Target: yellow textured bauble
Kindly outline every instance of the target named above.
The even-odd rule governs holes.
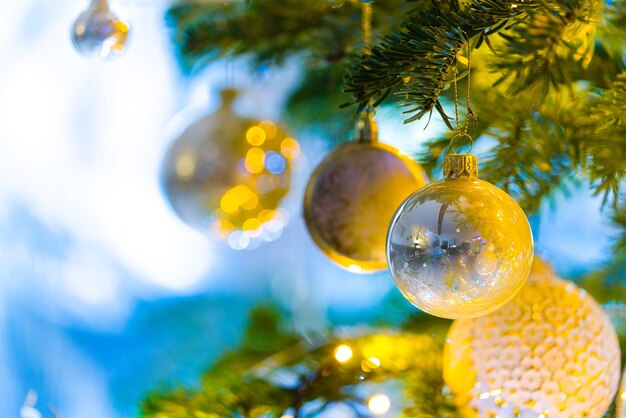
[[[435,316],[454,319],[480,316],[494,311],[510,301],[523,286],[531,267],[533,252],[532,235],[528,221],[523,211],[511,196],[494,185],[476,177],[477,161],[474,155],[447,155],[444,164],[445,178],[419,190],[406,199],[398,209],[389,227],[387,250],[390,271],[396,285],[407,300],[420,309]]]
[[[618,396],[616,403],[617,405],[615,417],[618,418],[626,418],[626,368],[622,373],[622,377],[619,389]]]
[[[223,90],[222,95],[222,106],[214,113],[189,126],[169,147],[163,163],[163,184],[166,196],[176,213],[191,226],[226,241],[235,249],[252,248],[262,241],[271,241],[281,234],[287,214],[279,206],[282,198],[289,192],[292,162],[300,152],[298,141],[286,135],[275,123],[241,117],[233,111],[231,104],[237,93],[233,90]]]
[[[601,307],[587,293],[571,283],[558,278],[551,269],[541,261],[535,261],[527,284],[511,303],[487,316],[456,321],[449,332],[444,354],[444,379],[455,395],[463,417],[585,418],[600,418],[610,405],[618,386],[620,362],[620,348],[615,331]]]
[[[371,272],[386,268],[385,241],[388,225],[397,206],[411,193],[426,184],[426,177],[419,165],[395,148],[378,142],[375,122],[371,114],[366,114],[360,122],[356,141],[344,144],[328,155],[314,171],[306,189],[304,203],[304,216],[310,234],[317,245],[329,259],[353,272]]]

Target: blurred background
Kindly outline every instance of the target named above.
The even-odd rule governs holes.
[[[17,417],[25,404],[49,416],[105,418],[138,416],[138,405],[148,392],[176,384],[194,385],[213,359],[240,341],[248,310],[260,302],[272,300],[289,313],[299,333],[314,333],[331,325],[357,325],[384,314],[383,307],[412,312],[409,303],[398,297],[388,273],[358,276],[338,268],[323,256],[307,235],[301,214],[302,193],[311,170],[338,139],[309,132],[288,131],[299,141],[303,155],[284,203],[286,225],[280,237],[253,250],[236,251],[193,230],[176,216],[161,192],[160,169],[167,146],[187,125],[219,107],[219,89],[233,84],[242,92],[234,107],[242,115],[279,121],[286,94],[299,77],[296,62],[252,72],[245,61],[216,62],[190,79],[179,70],[163,19],[169,2],[156,0],[120,0],[111,3],[116,10],[132,19],[133,30],[126,54],[111,63],[79,57],[69,38],[71,24],[86,6],[85,0],[24,0],[0,2],[0,365],[0,416]],[[600,203],[583,184],[568,197],[560,197],[532,221],[538,250],[563,277],[574,278],[600,266],[610,255],[610,243],[615,232],[600,211]],[[401,115],[391,107],[378,113],[382,141],[414,154],[422,141],[445,129],[433,121],[426,132],[421,123],[403,125]],[[33,410],[23,409],[21,416],[35,417]]]

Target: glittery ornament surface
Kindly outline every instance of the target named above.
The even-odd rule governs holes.
[[[307,187],[304,205],[304,214],[308,229],[315,242],[330,259],[342,266],[356,272],[381,270],[386,267],[385,244],[387,228],[397,206],[411,193],[426,183],[425,175],[419,166],[394,148],[377,142],[365,142],[346,143],[327,156],[313,173]]]
[[[130,28],[129,23],[122,20],[112,13],[106,2],[96,1],[85,11],[77,18],[72,28],[71,38],[76,50],[83,55],[90,56],[98,56],[105,59],[113,59],[122,54],[125,50],[128,39]]]
[[[389,267],[396,285],[401,292],[413,305],[433,315],[448,318],[474,317],[492,312],[510,301],[523,285],[528,275],[532,260],[533,242],[528,220],[519,205],[506,193],[492,184],[472,177],[448,178],[429,185],[411,195],[399,208],[390,225],[387,246]]]
[[[618,396],[616,402],[617,405],[615,417],[618,418],[626,418],[626,368],[622,373],[622,377],[621,382],[619,387]]]
[[[620,364],[620,349],[615,331],[599,305],[585,292],[573,284],[560,279],[542,262],[536,260],[527,284],[513,301],[498,311],[483,317],[455,321],[449,333],[444,356],[444,378],[455,395],[464,417],[581,418],[600,418],[608,408],[617,389]]]
[[[250,248],[263,241],[271,241],[280,235],[286,220],[286,211],[280,208],[280,201],[289,191],[292,162],[299,157],[300,150],[298,142],[293,138],[289,137],[271,121],[260,121],[241,117],[234,112],[230,105],[235,93],[229,90],[223,92],[223,106],[214,113],[189,126],[178,139],[174,141],[167,151],[163,165],[163,184],[167,198],[178,215],[191,226],[216,237],[227,240],[230,246],[236,249]]]

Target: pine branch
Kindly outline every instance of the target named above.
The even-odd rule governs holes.
[[[471,0],[468,6],[461,8],[456,0],[432,1],[432,7],[422,13],[410,16],[406,22],[392,34],[383,38],[379,45],[374,48],[371,55],[355,60],[346,80],[346,92],[353,93],[361,108],[371,101],[378,101],[393,89],[401,99],[402,106],[410,108],[403,113],[410,115],[406,122],[414,121],[436,109],[448,124],[450,119],[445,113],[439,99],[441,92],[450,80],[450,67],[456,64],[457,55],[470,38],[476,38],[474,46],[479,47],[487,36],[500,31],[511,19],[524,15],[528,11],[538,6],[533,0],[522,3],[515,1]]]
[[[292,333],[282,331],[274,311],[265,309],[254,311],[242,347],[227,354],[205,373],[202,386],[197,389],[177,389],[151,395],[143,402],[141,416],[154,418],[223,417],[233,418],[241,416],[255,418],[271,416],[280,417],[289,410],[294,411],[296,417],[314,417],[332,405],[339,403],[365,406],[360,385],[367,382],[378,383],[396,381],[405,388],[406,402],[403,416],[430,418],[439,418],[444,410],[449,417],[457,416],[452,397],[444,394],[442,372],[442,352],[445,333],[449,322],[422,315],[422,320],[415,318],[412,322],[419,332],[358,332],[354,336],[332,337],[315,348],[303,342],[294,345]],[[338,344],[348,344],[352,349],[353,357],[345,363],[337,362],[334,352]],[[375,356],[379,362],[372,362],[369,356]]]
[[[523,92],[536,98],[539,103],[548,93],[550,88],[558,88],[562,84],[567,84],[572,81],[568,76],[571,68],[587,67],[593,57],[597,22],[601,17],[602,3],[594,0],[557,0],[550,2],[545,2],[543,7],[529,11],[527,16],[508,29],[499,33],[505,40],[504,45],[492,61],[491,66],[494,71],[499,71],[503,74],[500,80],[512,79],[507,92],[516,95]]]
[[[622,206],[615,208],[614,220],[615,224],[619,226],[622,230],[621,236],[619,236],[616,242],[615,248],[618,253],[622,254],[622,257],[626,259],[626,207],[623,203]],[[626,261],[623,263],[626,264]]]
[[[286,123],[294,129],[309,131],[317,136],[321,135],[331,142],[339,142],[347,140],[356,123],[357,116],[352,109],[340,108],[347,99],[341,88],[343,75],[343,66],[322,66],[324,67],[303,69],[299,83],[292,92],[285,107],[286,111]]]
[[[590,122],[589,139],[585,145],[584,150],[587,156],[585,167],[591,180],[595,185],[597,194],[603,194],[605,202],[611,199],[617,205],[619,194],[619,188],[626,174],[626,72],[622,72],[609,90],[604,90],[595,104],[590,110]]]
[[[172,37],[183,67],[187,71],[223,55],[251,55],[258,64],[278,64],[292,56],[305,57],[307,62],[313,66],[340,64],[351,54],[359,53],[362,47],[361,8],[359,1],[344,1],[340,8],[331,1],[271,0],[252,0],[248,2],[226,6],[188,0],[180,0],[169,9],[166,18],[168,25],[172,30]],[[387,0],[376,4],[376,14],[372,24],[375,33],[385,33],[391,24],[417,6],[410,6],[402,0]]]
[[[575,180],[572,175],[578,167],[580,159],[580,125],[576,116],[585,106],[584,100],[573,100],[565,107],[558,103],[559,95],[554,95],[540,107],[533,109],[534,98],[511,100],[496,89],[488,88],[474,95],[473,106],[480,116],[480,122],[470,130],[477,149],[491,149],[485,153],[479,154],[480,169],[478,176],[497,185],[513,196],[527,213],[531,214],[537,212],[546,199],[574,184]],[[429,169],[439,169],[452,134],[448,134],[427,143],[419,158],[422,164]]]

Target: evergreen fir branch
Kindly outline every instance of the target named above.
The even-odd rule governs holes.
[[[476,84],[473,105],[480,117],[479,124],[470,130],[479,148],[489,147],[491,151],[479,156],[481,177],[499,186],[511,194],[527,212],[532,213],[537,211],[546,199],[577,184],[577,176],[571,175],[580,172],[586,176],[596,193],[604,195],[606,201],[616,202],[626,171],[626,150],[624,145],[626,136],[626,73],[619,75],[609,88],[596,93],[582,89],[576,93],[551,92],[539,106],[531,95],[521,95],[512,100],[498,89],[489,87],[484,65],[475,72],[481,81]],[[428,171],[439,169],[452,133],[428,142],[419,159]]]
[[[593,296],[595,300],[602,304],[618,303],[623,304],[626,299],[626,285],[623,278],[626,273],[626,253],[619,253],[614,257],[608,263],[600,268],[582,276],[576,280],[583,288]]]
[[[607,0],[603,2],[603,9],[601,19],[601,23],[597,27],[597,38],[602,45],[609,53],[613,57],[618,58],[623,55],[623,46],[626,35],[626,0]]]
[[[491,61],[492,70],[502,72],[501,80],[511,79],[507,92],[516,95],[523,92],[540,101],[548,94],[549,90],[571,82],[567,69],[578,66],[587,67],[593,55],[595,42],[594,38],[598,15],[602,11],[601,2],[593,0],[558,0],[544,3],[544,7],[530,10],[525,18],[521,19],[507,30],[501,31],[500,35],[505,39],[505,43]]]
[[[591,180],[595,185],[597,194],[603,194],[605,202],[611,199],[617,205],[620,186],[626,175],[626,148],[625,144],[626,132],[626,72],[622,72],[609,90],[604,90],[591,110],[590,120],[589,139],[585,144],[584,150],[587,156],[585,167]]]
[[[436,109],[448,125],[450,119],[443,110],[439,97],[450,77],[450,67],[456,64],[457,55],[470,38],[476,38],[476,46],[480,45],[484,38],[503,29],[511,19],[525,15],[527,11],[537,7],[537,2],[531,1],[520,3],[516,1],[474,0],[470,1],[468,6],[461,8],[456,0],[433,1],[431,8],[418,14],[410,16],[402,26],[386,37],[374,48],[371,55],[359,58],[352,65],[346,81],[346,92],[352,93],[362,108],[372,100],[376,100],[392,89],[401,99],[402,106],[410,108],[403,113],[410,114],[406,122],[414,121]]]
[[[419,322],[431,324],[416,333],[377,332],[370,330],[346,336],[332,336],[319,346],[313,348],[299,339],[294,343],[294,335],[289,331],[282,331],[274,310],[266,308],[254,311],[242,346],[224,356],[204,374],[202,386],[197,389],[176,389],[162,393],[154,392],[142,403],[142,416],[156,418],[219,417],[280,417],[289,410],[297,417],[314,417],[336,403],[364,407],[367,401],[361,398],[360,385],[369,382],[376,383],[397,381],[405,387],[406,406],[402,416],[428,418],[457,417],[452,396],[445,392],[442,374],[442,352],[445,333],[449,322],[422,315],[423,322],[416,318],[411,322],[419,328]],[[334,351],[339,344],[348,344],[353,350],[353,360],[342,364],[334,359]],[[365,369],[367,358],[365,354],[373,351],[382,364],[372,363],[371,369]]]
[[[259,417],[265,414],[278,414],[288,408],[294,396],[291,390],[274,385],[263,379],[252,376],[242,379],[249,369],[263,359],[277,351],[291,346],[300,340],[294,333],[282,331],[278,312],[273,306],[262,306],[252,311],[242,346],[236,351],[225,354],[204,374],[200,390],[178,389],[150,394],[142,404],[142,416],[157,418],[186,418],[190,416],[210,416],[236,418],[240,416]]]
[[[302,69],[301,78],[298,84],[290,94],[286,106],[286,123],[294,129],[310,132],[315,135],[324,137],[331,142],[341,142],[351,139],[351,133],[356,123],[357,116],[353,110],[341,106],[346,100],[346,96],[340,87],[342,83],[343,73],[343,66],[324,66],[317,68]]]
[[[621,228],[622,232],[618,238],[615,246],[616,252],[621,253],[624,259],[626,259],[626,204],[625,206],[623,202],[621,206],[616,207],[614,216],[614,220],[615,224]],[[626,260],[625,260],[624,264],[626,265]]]
[[[359,1],[346,1],[339,7],[331,1],[271,0],[256,0],[227,6],[187,0],[180,0],[168,10],[166,19],[183,68],[188,71],[217,57],[225,55],[251,55],[257,63],[277,64],[292,56],[304,57],[313,65],[341,64],[350,55],[361,51],[363,36],[361,30],[361,6]],[[401,0],[388,0],[376,5],[376,13],[373,23],[374,33],[385,33],[390,25],[414,7]]]
[[[474,95],[473,105],[480,117],[479,123],[471,128],[470,133],[474,139],[476,149],[491,149],[485,153],[479,153],[479,177],[497,185],[511,195],[527,213],[532,214],[538,211],[546,198],[565,190],[576,182],[572,175],[578,167],[580,159],[580,140],[579,135],[581,126],[576,117],[578,111],[585,106],[585,102],[573,100],[566,107],[558,104],[559,95],[553,96],[541,106],[533,109],[534,98],[525,96],[511,101],[502,93],[496,89],[489,88]],[[451,133],[435,139],[427,143],[419,158],[428,170],[440,169],[444,153],[448,153],[448,149]]]

